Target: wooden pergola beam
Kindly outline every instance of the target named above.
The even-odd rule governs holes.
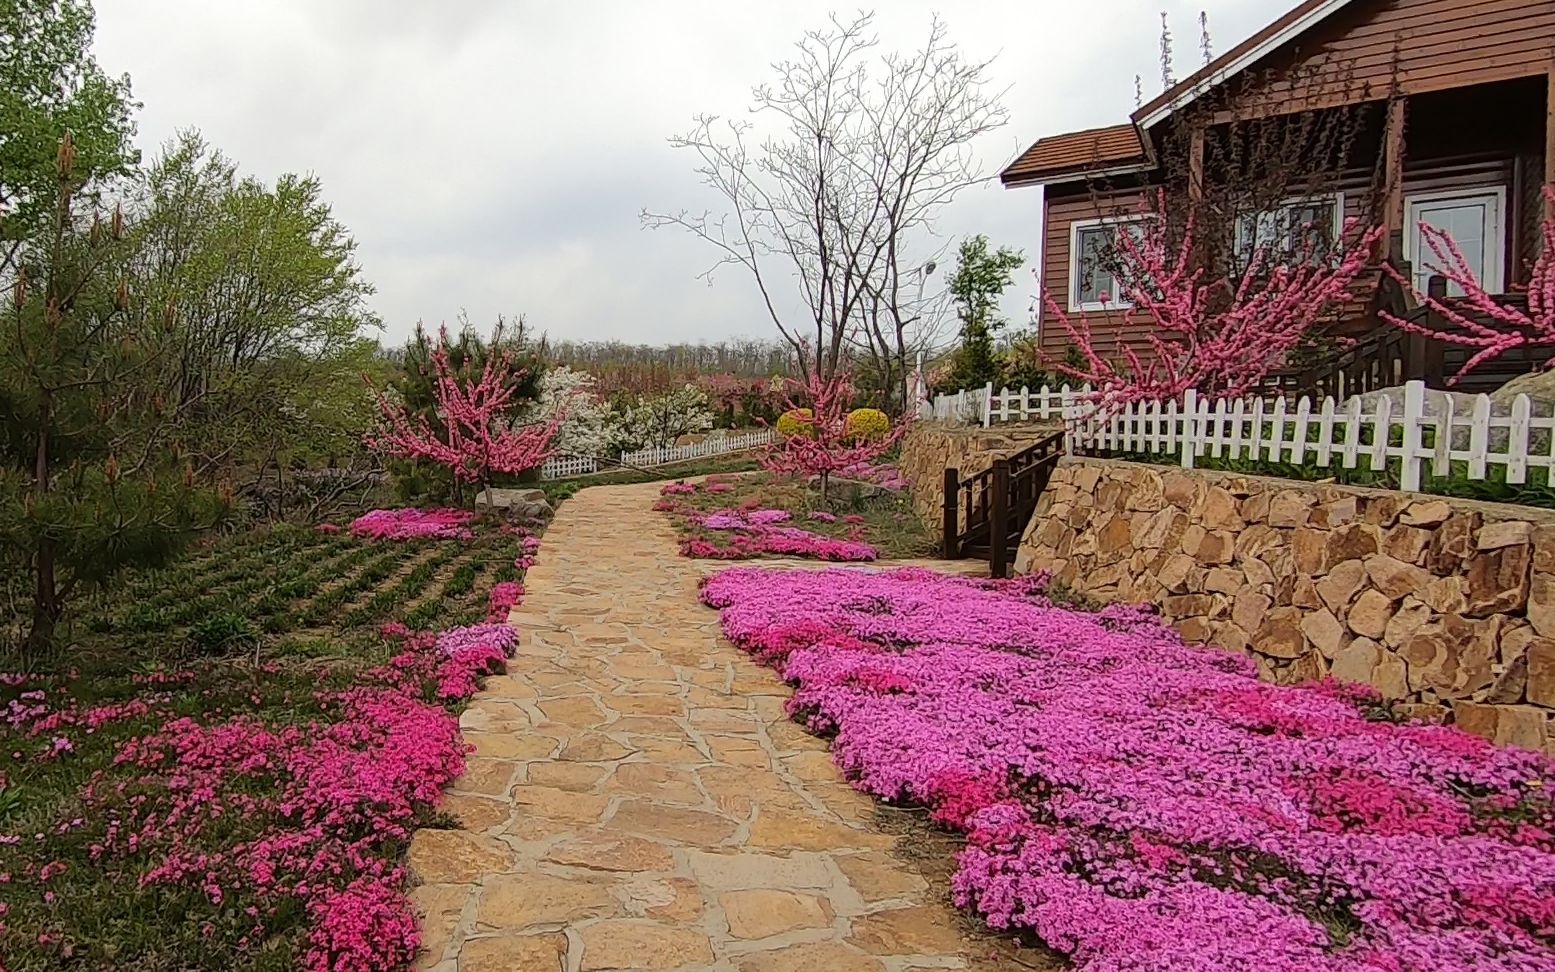
[[[1408,99],[1398,95],[1388,102],[1384,141],[1384,191],[1383,222],[1386,229],[1385,256],[1395,264],[1403,262],[1404,255],[1405,211],[1404,188],[1404,162],[1406,151],[1406,134]]]

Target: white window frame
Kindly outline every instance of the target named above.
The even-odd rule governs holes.
[[[1428,254],[1415,254],[1415,237],[1419,234],[1417,209],[1419,205],[1458,200],[1465,202],[1488,197],[1496,198],[1493,225],[1487,229],[1487,244],[1493,241],[1495,245],[1486,247],[1486,261],[1490,271],[1486,276],[1493,278],[1495,286],[1488,280],[1479,281],[1488,294],[1501,294],[1507,292],[1505,257],[1508,242],[1507,229],[1507,188],[1501,184],[1476,187],[1405,193],[1405,206],[1404,259],[1415,269]]]
[[[1080,236],[1083,231],[1102,227],[1126,225],[1145,222],[1150,218],[1146,214],[1125,216],[1105,217],[1075,221],[1070,224],[1070,251],[1068,281],[1068,308],[1071,313],[1082,313],[1132,309],[1133,304],[1114,293],[1114,299],[1107,302],[1096,301],[1081,303],[1079,299],[1082,270],[1081,263],[1083,254],[1080,248]]]
[[[1332,201],[1333,215],[1332,238],[1336,244],[1341,240],[1345,221],[1345,206],[1346,198],[1343,190],[1329,193],[1319,193],[1303,196],[1294,196],[1283,199],[1273,208],[1254,213],[1239,214],[1237,219],[1234,244],[1236,253],[1239,259],[1250,252],[1248,245],[1246,223],[1248,216],[1256,221],[1258,217],[1281,210],[1290,209],[1311,203],[1317,200],[1328,199]]]

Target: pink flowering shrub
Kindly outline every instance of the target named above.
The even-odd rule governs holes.
[[[488,622],[501,622],[505,620],[522,597],[523,590],[522,583],[515,581],[508,581],[495,584],[489,594]]]
[[[350,525],[351,533],[365,538],[395,540],[415,538],[448,539],[472,539],[473,533],[469,525],[474,516],[470,511],[448,508],[425,510],[410,508],[373,510],[355,519]]]
[[[711,578],[702,591],[730,638],[797,686],[790,711],[813,731],[834,735],[834,759],[855,787],[880,798],[928,806],[936,821],[967,834],[953,884],[955,899],[997,928],[1033,932],[1084,972],[1258,970],[1289,972],[1437,972],[1555,969],[1555,806],[1547,788],[1555,763],[1540,754],[1497,747],[1455,729],[1377,720],[1381,702],[1364,687],[1327,684],[1291,688],[1262,683],[1246,656],[1191,647],[1138,609],[1113,608],[1094,616],[1056,608],[1040,596],[1041,582],[974,582],[912,569],[887,573],[734,569]]]

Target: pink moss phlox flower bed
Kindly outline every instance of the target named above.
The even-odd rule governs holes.
[[[693,495],[699,490],[696,484],[685,482],[673,482],[665,485],[661,490],[661,496]]]
[[[681,542],[681,554],[692,558],[734,560],[771,555],[798,557],[833,562],[866,562],[878,559],[878,550],[862,540],[832,538],[795,527],[777,525],[792,519],[787,510],[759,509],[746,512],[722,510],[706,514],[686,513],[702,528],[726,534],[719,543],[695,536]]]
[[[869,483],[891,491],[899,491],[906,488],[907,484],[903,475],[895,465],[883,464],[862,463],[855,466],[840,470],[835,474],[840,477]]]
[[[1244,655],[1190,647],[1140,609],[1121,607],[1090,615],[1053,607],[1028,584],[947,578],[927,571],[779,571],[739,568],[713,576],[702,591],[731,639],[797,687],[789,711],[813,731],[834,736],[834,759],[855,787],[880,798],[927,806],[936,821],[967,835],[953,882],[953,896],[996,928],[1027,931],[1069,956],[1078,972],[1254,972],[1444,972],[1555,969],[1555,805],[1548,790],[1555,762],[1532,752],[1499,748],[1455,728],[1394,723],[1370,689],[1327,682],[1299,688],[1265,684]]]
[[[386,626],[386,635],[404,638],[400,653],[385,665],[367,671],[351,689],[319,697],[332,718],[276,728],[246,715],[207,725],[186,717],[170,722],[159,732],[124,744],[115,763],[142,771],[135,785],[94,780],[84,791],[88,807],[108,823],[104,839],[90,849],[94,859],[130,856],[146,862],[142,884],[188,888],[218,905],[229,898],[247,899],[253,947],[266,940],[266,918],[284,909],[302,908],[311,920],[301,967],[308,972],[367,972],[410,967],[419,944],[414,913],[404,893],[406,875],[395,853],[440,798],[440,791],[463,771],[466,750],[454,715],[444,706],[473,695],[480,676],[501,670],[517,639],[517,631],[505,625],[485,624],[435,633],[408,634],[402,626]],[[271,826],[231,841],[218,836],[236,820],[272,820]]]
[[[416,538],[445,539],[471,539],[474,535],[468,525],[475,515],[471,511],[447,508],[424,510],[411,508],[373,510],[355,519],[348,528],[354,535],[375,539],[398,540]]]

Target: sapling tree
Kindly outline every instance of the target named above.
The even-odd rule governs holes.
[[[1092,386],[1094,399],[1106,410],[1136,402],[1174,399],[1189,389],[1224,397],[1237,397],[1258,388],[1322,322],[1368,265],[1383,231],[1379,226],[1365,232],[1352,223],[1337,245],[1278,258],[1266,247],[1256,247],[1242,273],[1213,273],[1195,257],[1195,219],[1190,211],[1180,235],[1172,235],[1162,193],[1155,213],[1116,232],[1110,260],[1119,291],[1104,295],[1103,302],[1146,324],[1144,346],[1122,345],[1120,359],[1103,354],[1094,341],[1090,317],[1071,318],[1051,292],[1043,293],[1047,315],[1069,338],[1083,363],[1053,360],[1055,370]]]
[[[489,492],[493,474],[518,475],[540,466],[554,454],[554,442],[566,414],[559,409],[541,422],[522,424],[514,422],[520,385],[528,378],[527,370],[516,363],[512,350],[495,341],[476,369],[472,363],[458,369],[450,362],[450,341],[445,327],[431,353],[436,422],[397,395],[381,394],[378,401],[383,427],[367,437],[368,444],[388,456],[432,463],[450,471],[456,484],[480,484]]]
[[[1420,223],[1421,233],[1435,259],[1428,266],[1447,280],[1449,297],[1442,299],[1418,292],[1411,280],[1390,265],[1385,269],[1398,283],[1414,292],[1417,300],[1433,312],[1432,319],[1442,321],[1446,328],[1428,327],[1385,312],[1379,315],[1390,324],[1416,334],[1473,349],[1474,353],[1447,383],[1456,384],[1474,368],[1511,350],[1523,348],[1555,347],[1555,214],[1555,188],[1544,186],[1546,215],[1541,225],[1541,248],[1532,266],[1526,290],[1526,309],[1499,300],[1486,290],[1455,240],[1447,233],[1426,223]]]
[[[910,427],[911,417],[906,415],[892,429],[881,435],[861,435],[848,423],[855,396],[852,380],[845,371],[826,378],[812,372],[805,382],[790,382],[784,424],[791,432],[775,436],[760,459],[764,469],[782,475],[802,475],[817,479],[821,502],[827,503],[831,478],[834,474],[874,462],[893,448]]]
[[[156,364],[165,335],[156,328],[133,324],[126,311],[131,299],[127,283],[115,277],[127,233],[122,213],[84,215],[75,211],[83,183],[77,175],[73,140],[67,134],[58,147],[52,225],[48,234],[21,239],[0,267],[9,292],[0,327],[0,557],[31,581],[31,607],[23,643],[24,662],[40,661],[55,645],[57,628],[72,597],[86,587],[108,581],[128,566],[158,566],[225,514],[228,502],[220,492],[192,487],[189,468],[164,446],[159,430],[175,418],[161,405],[134,393],[140,377]],[[0,218],[0,236],[10,229]]]
[[[950,380],[959,388],[980,387],[999,378],[1002,369],[995,346],[995,335],[1007,323],[999,312],[999,302],[1004,292],[1013,282],[1012,272],[1024,264],[1022,252],[1002,247],[990,253],[988,237],[979,235],[965,240],[960,244],[957,267],[949,282],[949,290],[960,324],[960,345],[953,360]]]

